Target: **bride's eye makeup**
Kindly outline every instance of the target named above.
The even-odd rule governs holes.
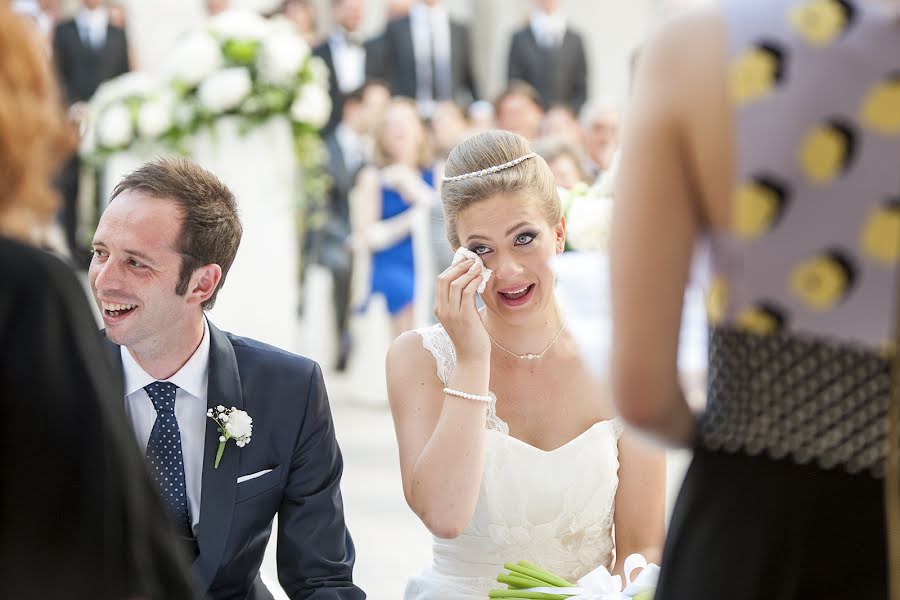
[[[488,246],[477,244],[470,247],[469,246],[469,250],[479,255],[486,254],[491,250]]]
[[[515,246],[522,246],[527,245],[534,241],[539,235],[537,232],[524,231],[516,235],[515,240]]]

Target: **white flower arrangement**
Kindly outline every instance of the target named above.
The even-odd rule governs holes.
[[[185,36],[172,54],[172,63],[161,80],[142,73],[128,74],[105,83],[91,100],[81,151],[83,157],[96,165],[102,165],[111,154],[150,142],[164,145],[184,153],[187,140],[202,128],[212,126],[223,116],[235,116],[243,120],[241,131],[245,132],[273,117],[286,116],[292,125],[297,159],[307,172],[303,183],[309,187],[317,185],[323,156],[319,131],[327,121],[332,109],[328,89],[329,71],[322,60],[312,56],[308,44],[282,19],[266,19],[252,12],[233,10],[211,17],[202,28]]]
[[[618,164],[615,160],[613,164],[595,185],[580,184],[567,191],[560,190],[567,226],[567,245],[571,250],[590,252],[607,252],[610,238],[614,203],[613,199],[615,179]]]
[[[207,416],[213,419],[217,426],[217,431],[221,434],[219,438],[219,445],[215,459],[214,468],[217,469],[225,448],[226,442],[230,439],[234,439],[237,447],[242,448],[251,442],[252,430],[252,419],[246,412],[233,407],[227,409],[220,405],[213,409],[208,409]]]

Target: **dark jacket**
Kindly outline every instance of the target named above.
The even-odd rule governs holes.
[[[509,53],[508,66],[508,79],[524,81],[532,86],[539,93],[545,110],[556,104],[565,104],[578,113],[586,100],[588,91],[587,66],[582,38],[576,33],[567,28],[562,42],[558,47],[550,48],[539,45],[529,25],[513,34]]]

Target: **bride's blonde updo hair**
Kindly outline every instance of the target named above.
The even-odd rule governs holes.
[[[556,225],[562,217],[562,208],[552,173],[543,158],[534,156],[515,165],[493,173],[451,181],[442,181],[441,193],[447,238],[454,249],[460,246],[457,228],[458,215],[475,202],[499,195],[525,197],[539,204],[550,224]],[[469,137],[452,149],[445,166],[445,177],[452,177],[475,172],[522,158],[532,152],[528,141],[523,137],[508,131],[490,130]]]

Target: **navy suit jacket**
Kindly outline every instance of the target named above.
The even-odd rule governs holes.
[[[205,433],[200,516],[196,532],[199,554],[192,566],[202,591],[215,600],[260,600],[272,597],[258,579],[274,516],[278,514],[277,561],[279,581],[290,598],[297,600],[364,600],[365,594],[351,582],[355,557],[354,546],[345,525],[339,485],[343,466],[320,367],[314,361],[253,340],[223,332],[209,323],[210,345],[208,388],[208,407],[234,407],[246,411],[253,420],[252,442],[240,449],[232,441],[227,444],[217,470],[213,467],[220,436],[212,419],[208,420]],[[121,370],[120,347],[106,339],[106,343]],[[237,478],[268,469],[270,473],[237,484]]]

